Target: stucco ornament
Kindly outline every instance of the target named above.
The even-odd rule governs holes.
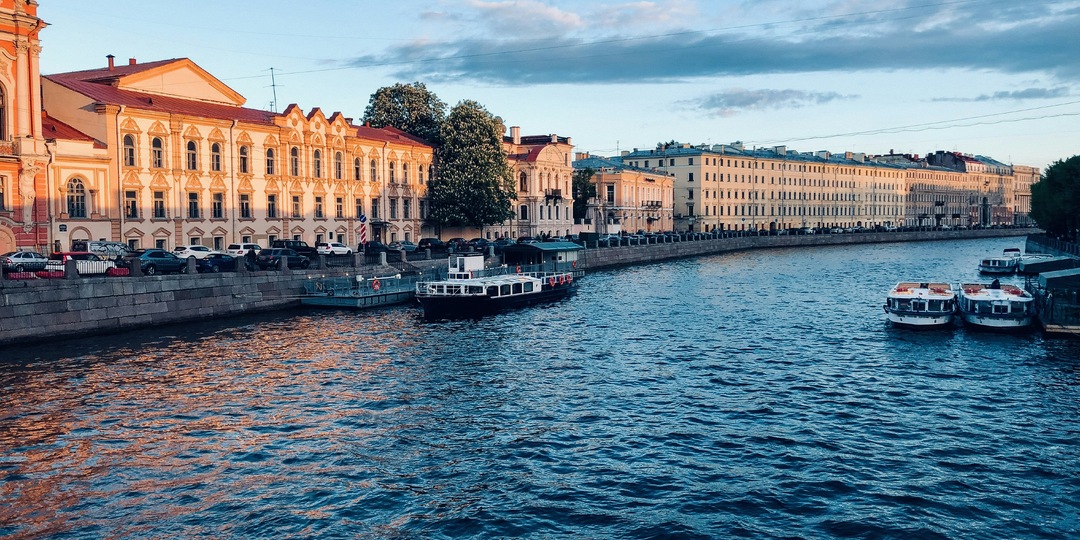
[[[35,184],[35,178],[42,168],[34,161],[28,161],[24,163],[19,175],[19,193],[22,200],[22,220],[24,229],[28,229],[32,228],[33,222],[33,208],[36,197]]]

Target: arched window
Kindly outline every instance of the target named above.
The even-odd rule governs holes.
[[[2,86],[0,86],[0,140],[8,140],[8,133],[6,127],[7,110],[6,95]]]
[[[354,180],[359,181],[362,179],[362,166],[360,158],[355,158],[353,163],[354,169]]]
[[[371,160],[370,165],[370,180],[373,182],[377,181],[377,169],[378,165],[376,160]]]
[[[134,137],[128,133],[123,139],[123,157],[124,165],[128,167],[134,167],[136,163],[135,154],[135,144]]]
[[[313,153],[313,176],[316,178],[321,178],[321,154],[320,150],[315,149]],[[293,175],[296,176],[296,174]]]
[[[417,169],[418,173],[418,183],[423,185],[424,181],[424,168],[422,164],[417,166],[419,167]]]
[[[519,219],[525,221],[529,220],[528,213],[528,205],[520,205],[519,212]]]
[[[68,182],[67,203],[67,212],[70,218],[84,218],[87,216],[86,211],[86,192],[85,187],[81,179],[74,178]]]
[[[408,170],[408,166],[406,163],[402,163],[402,179],[403,183],[408,184],[409,180]]]
[[[275,151],[271,148],[266,149],[266,175],[275,175]]]
[[[186,165],[187,170],[195,170],[198,168],[197,157],[198,152],[197,145],[194,141],[188,141],[186,148]]]
[[[388,166],[389,178],[389,182],[391,183],[395,183],[395,163],[393,162],[389,162]]]
[[[343,176],[343,157],[341,152],[336,152],[334,160],[335,162],[335,179],[341,180]]]
[[[211,170],[219,173],[222,169],[222,148],[220,144],[215,142],[211,147]]]
[[[248,146],[241,146],[239,149],[239,163],[240,173],[249,173],[249,155],[250,151]]]
[[[6,195],[6,188],[5,184],[6,178],[0,176],[0,212],[7,210]]]
[[[157,169],[164,168],[164,158],[163,139],[156,137],[151,141],[152,167]]]
[[[528,191],[527,176],[524,171],[519,174],[519,191],[526,192]]]
[[[290,174],[293,176],[299,176],[299,172],[300,168],[299,163],[299,151],[297,147],[292,147],[290,151]]]

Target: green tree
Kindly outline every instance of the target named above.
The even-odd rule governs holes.
[[[594,169],[588,167],[584,169],[575,170],[572,177],[572,185],[574,201],[573,206],[573,215],[575,219],[583,219],[587,217],[588,203],[589,199],[597,197],[596,184],[592,181],[595,174]]]
[[[1053,163],[1044,173],[1039,181],[1031,186],[1031,216],[1038,226],[1053,236],[1075,241],[1080,230],[1080,154],[1066,160]]]
[[[425,140],[437,147],[441,143],[440,130],[446,114],[446,104],[442,101],[420,81],[409,84],[398,83],[392,86],[381,88],[371,95],[368,105],[364,113],[363,121],[374,127],[393,127]]]
[[[478,228],[504,222],[513,216],[511,201],[516,199],[516,192],[506,154],[502,146],[504,127],[500,119],[492,115],[479,103],[465,99],[453,107],[442,125],[442,145],[440,149],[440,165],[436,175],[429,181],[428,190],[430,204],[429,221],[441,226],[472,226]]]

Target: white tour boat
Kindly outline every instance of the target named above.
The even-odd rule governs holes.
[[[959,312],[964,323],[986,328],[1001,329],[1027,328],[1033,321],[1036,314],[1036,305],[1031,294],[1019,287],[1007,284],[1001,284],[995,279],[991,284],[979,284],[965,283],[960,285]]]
[[[894,325],[926,328],[947,326],[951,324],[954,318],[956,297],[950,284],[941,282],[900,282],[888,292],[884,309],[889,319]]]
[[[979,272],[986,274],[1011,274],[1016,272],[1021,256],[1021,251],[1017,248],[1005,248],[1001,257],[989,257],[981,259],[979,265]]]
[[[576,287],[573,268],[568,271],[534,271],[522,272],[520,266],[513,269],[504,267],[485,269],[482,255],[452,255],[448,263],[449,269],[447,279],[434,281],[421,281],[416,284],[415,297],[424,309],[424,316],[429,319],[475,317],[500,311],[505,309],[525,306],[567,297]]]

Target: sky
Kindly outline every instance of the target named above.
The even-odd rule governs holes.
[[[786,145],[789,150],[925,154],[939,149],[988,156],[1005,163],[1043,168],[1080,152],[1080,0],[780,0],[580,0],[346,1],[342,0],[252,1],[39,0],[38,15],[50,25],[42,31],[41,73],[46,74],[105,67],[108,53],[119,63],[188,58],[244,96],[248,107],[281,111],[291,104],[360,119],[372,93],[383,86],[421,81],[450,107],[463,100],[475,100],[524,134],[572,137],[575,151],[609,156],[670,141],[694,144],[744,143],[748,148]]]

